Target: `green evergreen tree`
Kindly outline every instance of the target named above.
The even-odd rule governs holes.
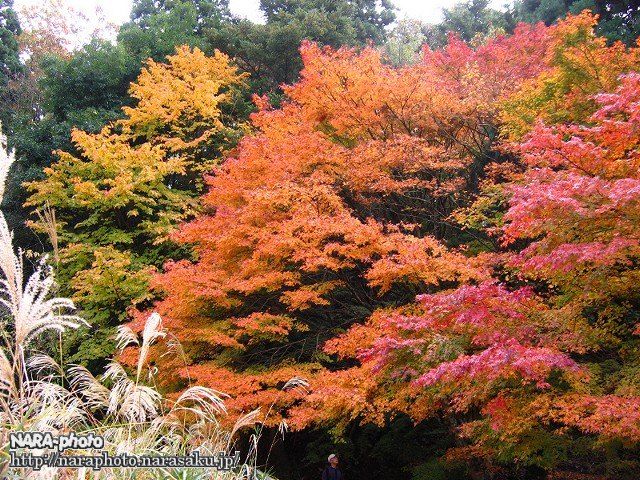
[[[11,102],[9,86],[9,82],[17,76],[22,71],[22,65],[20,61],[17,37],[21,32],[18,17],[13,7],[14,0],[0,0],[0,120],[5,126],[5,131],[7,131],[7,127],[10,122],[11,110],[10,106]]]
[[[281,84],[289,84],[296,81],[302,64],[298,50],[304,39],[335,47],[346,46],[362,46],[368,43],[383,44],[387,35],[386,29],[395,19],[394,6],[387,0],[261,0],[260,5],[266,20],[264,25],[238,19],[222,24],[220,29],[209,30],[209,44],[235,57],[240,65],[252,75],[252,89],[258,93],[275,92]]]

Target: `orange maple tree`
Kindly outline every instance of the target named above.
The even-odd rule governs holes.
[[[397,69],[384,64],[378,50],[331,49],[305,42],[300,49],[305,65],[299,83],[285,88],[288,99],[280,109],[273,109],[263,97],[254,99],[260,110],[251,117],[256,133],[245,138],[220,168],[207,178],[209,192],[201,199],[208,213],[185,225],[172,238],[195,246],[198,260],[169,263],[157,282],[167,298],[156,306],[184,347],[191,365],[180,369],[181,378],[193,378],[229,392],[242,407],[270,405],[277,389],[291,373],[316,378],[326,365],[318,347],[345,328],[368,317],[377,307],[411,302],[416,293],[484,278],[487,272],[461,249],[446,245],[442,238],[454,228],[447,217],[465,199],[481,168],[490,157],[498,100],[506,97],[523,80],[539,74],[544,68],[527,60],[543,52],[550,35],[544,26],[522,26],[511,36],[501,36],[476,49],[452,37],[448,46],[440,51],[425,50],[422,63]],[[246,396],[248,385],[260,385],[252,395]]]

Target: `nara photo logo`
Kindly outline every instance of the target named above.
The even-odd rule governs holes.
[[[55,435],[50,432],[12,432],[10,435],[10,450],[25,449],[49,449],[63,452],[68,449],[72,450],[99,449],[104,448],[104,438],[93,433],[81,434],[72,433],[64,435]]]

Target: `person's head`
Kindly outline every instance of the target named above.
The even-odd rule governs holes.
[[[328,461],[331,466],[336,467],[338,464],[338,459],[337,455],[333,454],[330,454],[328,458]]]

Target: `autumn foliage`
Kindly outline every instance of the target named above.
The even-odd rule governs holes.
[[[158,282],[167,297],[158,307],[177,334],[193,365],[181,370],[183,377],[194,376],[201,382],[218,382],[247,407],[246,383],[259,372],[261,388],[255,392],[254,406],[271,404],[275,394],[270,391],[290,373],[292,361],[299,375],[314,376],[324,368],[317,347],[350,324],[364,320],[379,306],[410,302],[416,292],[484,279],[487,272],[457,248],[449,248],[442,239],[452,228],[447,218],[459,202],[464,202],[497,132],[488,127],[495,121],[497,100],[511,93],[518,81],[538,74],[542,67],[528,62],[529,55],[540,55],[549,37],[544,27],[521,26],[514,37],[501,37],[477,50],[454,38],[444,51],[425,51],[423,62],[397,70],[384,64],[377,50],[324,49],[307,42],[301,50],[305,65],[300,82],[285,89],[289,99],[280,109],[272,109],[264,98],[255,99],[260,109],[251,119],[257,133],[244,139],[234,153],[208,178],[209,190],[202,200],[209,212],[184,226],[173,238],[194,246],[199,260],[170,263]],[[522,64],[520,68],[506,68],[512,61]]]
[[[585,12],[551,27],[521,25],[512,36],[499,36],[474,49],[453,36],[444,50],[425,50],[421,63],[396,69],[385,64],[377,50],[324,49],[308,42],[300,48],[305,65],[299,82],[285,89],[288,100],[276,110],[263,98],[254,99],[260,110],[251,117],[255,133],[245,138],[227,160],[208,177],[208,192],[202,199],[207,213],[182,227],[172,238],[194,246],[198,260],[171,262],[156,283],[166,294],[158,307],[184,345],[189,365],[175,368],[179,374],[230,392],[234,408],[274,407],[293,427],[332,426],[337,431],[354,421],[384,424],[391,415],[408,414],[417,422],[437,415],[466,417],[457,431],[464,442],[447,453],[447,458],[521,463],[553,470],[579,460],[583,454],[573,449],[577,431],[585,436],[586,452],[612,441],[637,442],[640,418],[632,412],[640,400],[637,384],[636,324],[638,233],[638,157],[640,79],[632,72],[638,63],[637,49],[607,43],[593,34],[594,18]],[[311,391],[283,393],[279,389],[292,374],[311,379]]]
[[[31,194],[27,204],[40,210],[54,209],[56,219],[47,223],[43,214],[32,224],[39,230],[53,233],[52,243],[59,246],[59,275],[63,284],[71,287],[68,294],[76,300],[104,339],[76,359],[104,358],[111,353],[106,345],[108,328],[127,318],[126,312],[131,306],[150,300],[149,281],[152,272],[169,258],[184,257],[186,252],[171,243],[167,236],[180,222],[193,217],[198,210],[197,196],[202,190],[201,172],[220,161],[222,152],[232,144],[243,127],[231,119],[228,112],[244,79],[225,55],[217,52],[210,58],[197,48],[179,47],[165,65],[150,60],[130,90],[136,105],[124,108],[125,117],[106,126],[98,134],[75,130],[71,133],[76,152],[57,152],[58,161],[45,170],[45,178],[26,185]]]
[[[442,50],[424,49],[420,63],[392,68],[377,49],[326,48],[307,41],[300,46],[304,65],[299,82],[283,87],[286,98],[275,108],[266,97],[256,97],[250,128],[235,124],[227,114],[243,79],[224,55],[181,49],[164,64],[150,62],[131,91],[137,105],[125,109],[126,117],[97,134],[73,133],[80,155],[62,153],[44,181],[31,184],[33,205],[49,202],[62,214],[63,261],[85,259],[71,279],[79,299],[90,303],[103,288],[126,286],[140,309],[132,326],[141,327],[151,301],[183,348],[181,360],[169,363],[159,349],[153,357],[166,374],[162,388],[179,392],[190,380],[231,394],[227,407],[241,413],[261,408],[270,427],[285,421],[293,429],[328,428],[337,436],[354,423],[383,425],[403,415],[417,424],[440,418],[458,437],[441,462],[461,462],[480,472],[555,472],[568,478],[580,472],[595,478],[633,478],[640,465],[633,457],[640,441],[640,290],[640,73],[640,50],[595,36],[596,17],[585,11],[550,26],[520,24],[511,35],[497,35],[472,46],[452,35]],[[302,376],[310,382],[310,389],[283,389],[289,380]],[[200,173],[205,172],[206,191],[200,198]]]
[[[551,39],[543,59],[547,65],[543,73],[524,82],[516,94],[507,99],[503,104],[501,109],[502,131],[512,141],[518,141],[529,132],[537,121],[543,121],[548,124],[567,122],[586,122],[597,108],[595,95],[601,92],[610,92],[614,90],[621,74],[636,69],[640,58],[640,49],[636,46],[629,48],[619,41],[609,45],[604,37],[595,36],[593,32],[598,19],[586,10],[579,15],[572,17],[570,21],[561,22],[549,31]]]
[[[579,97],[575,91],[566,94],[574,109],[592,102],[596,106],[590,116],[573,111],[584,123],[547,125],[543,114],[520,143],[506,143],[502,148],[516,155],[523,173],[516,171],[498,186],[508,199],[500,229],[490,232],[499,237],[502,249],[486,259],[494,278],[440,292],[418,295],[416,304],[375,315],[363,326],[357,326],[324,346],[328,352],[360,360],[352,375],[375,375],[393,394],[392,406],[419,420],[436,414],[475,415],[459,427],[460,433],[471,444],[451,450],[449,457],[521,462],[551,469],[580,457],[578,442],[590,443],[596,449],[619,442],[631,447],[640,440],[637,339],[638,271],[638,153],[640,78],[636,72],[618,76],[612,88],[593,96],[588,89]],[[366,409],[347,403],[342,408],[355,408],[375,421],[388,405],[369,401]],[[610,475],[627,475],[637,467],[613,461],[604,470]],[[606,47],[598,38],[591,41],[600,45],[597,57],[615,52],[631,56],[621,45]],[[560,24],[554,35],[581,25],[588,18],[585,14]],[[362,394],[379,396],[380,385],[366,381],[354,387]],[[510,103],[528,93],[531,80],[508,99]],[[312,397],[318,409],[329,391],[326,387]],[[345,375],[329,373],[337,383]],[[601,467],[591,467],[592,473],[602,472]],[[496,192],[488,187],[483,193]]]

